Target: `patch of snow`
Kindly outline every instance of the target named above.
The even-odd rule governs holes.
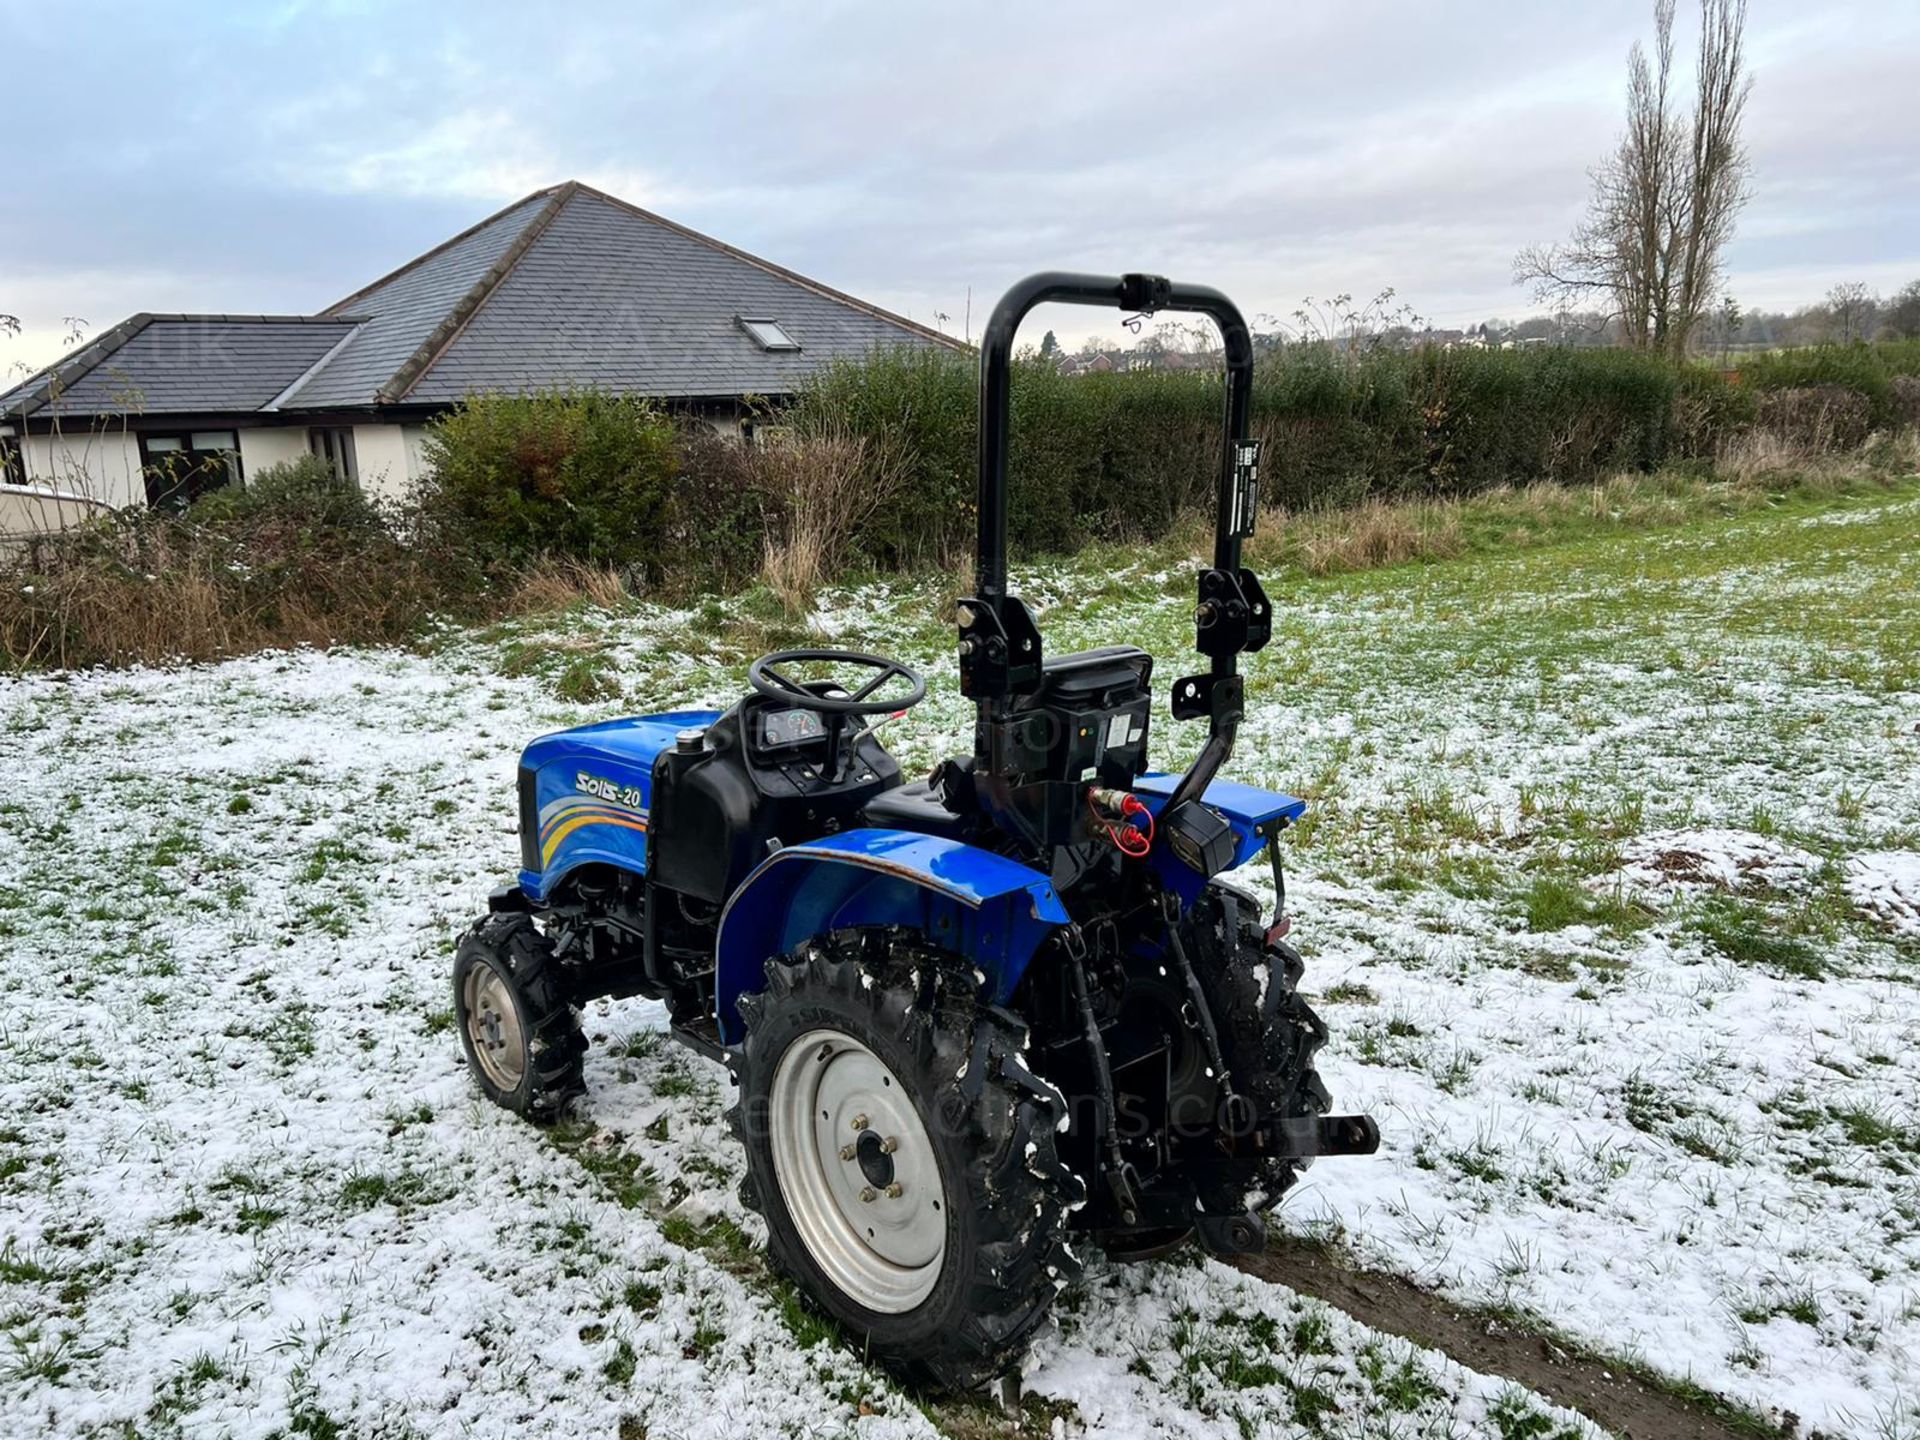
[[[1805,883],[1819,868],[1819,858],[1804,850],[1753,832],[1711,827],[1657,831],[1635,837],[1622,848],[1622,864],[1613,876],[1600,877],[1599,883],[1623,882],[1632,887],[1656,892],[1711,888],[1733,891],[1758,886],[1787,890]]]
[[[1859,908],[1904,934],[1920,935],[1920,851],[1887,850],[1861,853],[1848,858],[1846,883],[1849,896]]]

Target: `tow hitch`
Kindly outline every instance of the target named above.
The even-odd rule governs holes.
[[[1371,1117],[1360,1115],[1276,1118],[1256,1135],[1256,1146],[1268,1153],[1290,1158],[1366,1155],[1376,1153],[1380,1142],[1379,1128]]]
[[[1251,1137],[1254,1152],[1296,1159],[1375,1153],[1381,1140],[1376,1123],[1369,1116],[1345,1115],[1341,1116],[1311,1116],[1270,1120]],[[1220,1255],[1255,1253],[1266,1248],[1266,1226],[1260,1215],[1250,1212],[1218,1215],[1195,1213],[1192,1218],[1196,1240],[1210,1253]]]

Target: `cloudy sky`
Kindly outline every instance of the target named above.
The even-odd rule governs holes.
[[[1033,268],[1152,269],[1225,287],[1249,314],[1288,315],[1303,297],[1391,288],[1437,326],[1531,310],[1509,275],[1517,248],[1564,234],[1581,211],[1588,167],[1616,134],[1628,45],[1650,25],[1651,0],[1428,0],[1190,4],[728,3],[390,4],[247,0],[181,5],[0,0],[0,133],[9,142],[0,198],[0,303],[26,330],[0,342],[0,370],[53,358],[71,316],[94,332],[138,310],[287,313],[322,307],[522,194],[575,177],[922,321],[975,327],[1005,284]],[[1920,275],[1920,10],[1911,0],[1751,0],[1753,198],[1730,256],[1730,289],[1746,307],[1791,308],[1848,279],[1888,290]],[[1030,322],[1078,340],[1098,318],[1057,311]]]

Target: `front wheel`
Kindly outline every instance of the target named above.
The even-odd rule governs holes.
[[[460,942],[455,958],[452,985],[455,1018],[470,1071],[487,1097],[507,1109],[540,1122],[556,1120],[584,1089],[583,1064],[585,1044],[575,1011],[563,991],[549,941],[525,914],[492,914],[477,923]]]
[[[745,1197],[767,1219],[770,1258],[871,1353],[913,1383],[960,1390],[997,1375],[1016,1359],[1057,1293],[1078,1269],[1064,1241],[1068,1213],[1084,1192],[1054,1150],[1065,1101],[1021,1062],[1024,1027],[1012,1014],[981,1004],[971,969],[906,937],[879,931],[842,931],[767,964],[768,988],[740,1002],[746,1030],[738,1064],[742,1098],[729,1117],[748,1152]]]

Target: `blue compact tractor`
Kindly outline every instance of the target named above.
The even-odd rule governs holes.
[[[1265,1213],[1315,1155],[1370,1153],[1379,1137],[1366,1117],[1335,1117],[1313,1063],[1327,1030],[1297,992],[1303,962],[1285,938],[1290,923],[1220,877],[1268,851],[1282,904],[1279,833],[1303,812],[1302,800],[1218,778],[1244,714],[1238,657],[1269,642],[1272,609],[1240,551],[1256,520],[1259,444],[1247,436],[1253,353],[1244,319],[1220,292],[1140,274],[1111,278],[1049,272],[1019,283],[995,308],[982,343],[976,591],[958,603],[958,685],[978,707],[972,751],[907,782],[874,723],[918,703],[926,682],[899,659],[827,649],[770,653],[749,666],[750,692],[725,711],[685,710],[597,724],[542,737],[526,747],[518,775],[522,870],[458,946],[453,984],[460,1034],[476,1081],[494,1101],[537,1120],[557,1117],[584,1088],[578,1005],[601,996],[663,1000],[677,1038],[728,1067],[738,1096],[728,1117],[745,1150],[744,1200],[766,1219],[770,1259],[869,1351],[915,1384],[957,1389],[991,1378],[1016,1360],[1089,1241],[1113,1257],[1146,1258],[1192,1239],[1216,1254],[1261,1248]],[[1225,342],[1224,436],[1212,564],[1199,570],[1195,641],[1205,666],[1171,685],[1171,719],[1207,722],[1207,739],[1184,774],[1149,770],[1153,658],[1129,644],[1049,656],[1031,611],[1008,590],[1006,525],[1011,353],[1018,322],[1038,303],[1063,302],[1210,315]]]

